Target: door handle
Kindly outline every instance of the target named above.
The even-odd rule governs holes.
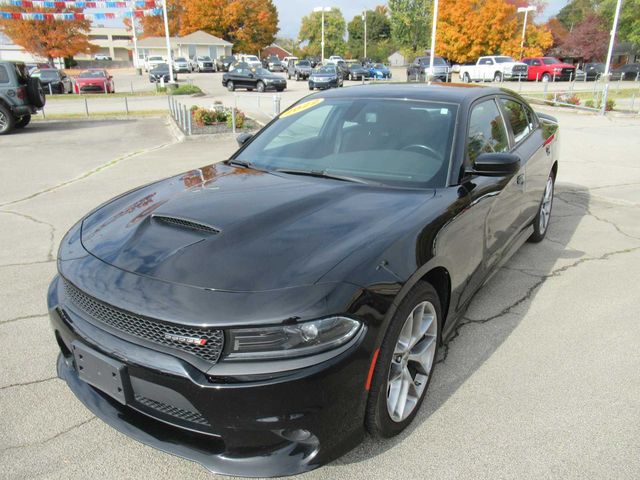
[[[550,145],[547,145],[545,148],[546,154],[549,155],[550,155]]]
[[[516,179],[516,181],[517,185],[524,185],[525,181],[524,174],[519,174]]]

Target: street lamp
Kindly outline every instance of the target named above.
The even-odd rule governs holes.
[[[521,47],[520,58],[524,57],[523,56],[525,38],[526,26],[528,14],[529,11],[535,12],[536,10],[536,6],[533,6],[529,5],[531,6],[517,8],[517,12],[519,13],[523,13],[523,11],[525,15],[524,18],[522,34],[521,43]]]
[[[367,33],[366,14],[366,10],[364,10],[362,15],[362,19],[364,24],[364,54],[363,59],[367,59]]]
[[[600,114],[605,116],[608,96],[608,91],[609,85],[608,81],[610,77],[610,69],[613,50],[621,7],[622,0],[617,0],[616,10],[613,22],[613,26],[610,35],[610,40],[604,74],[605,82],[603,89],[602,104],[600,108]],[[624,78],[624,74],[622,74],[622,78]]]
[[[438,0],[434,0],[433,15],[432,24],[431,47],[430,51],[429,72],[427,76],[428,84],[431,84],[431,77],[433,76],[434,68],[434,62],[436,39],[437,20],[438,14]]]
[[[331,7],[317,7],[312,10],[315,12],[322,12],[321,29],[321,60],[323,64],[324,62],[324,57],[325,39],[324,16],[325,12],[329,12],[331,11]]]
[[[170,80],[170,84],[174,84],[175,82],[173,71],[172,55],[171,50],[169,31],[168,25],[167,10],[167,1],[163,0],[162,4],[165,36],[167,53],[168,57],[167,59],[167,63],[169,67]]]

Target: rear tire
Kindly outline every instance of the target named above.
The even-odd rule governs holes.
[[[548,73],[544,73],[541,78],[541,79],[543,82],[547,82],[551,81],[551,75]]]
[[[365,425],[372,435],[378,437],[392,437],[403,431],[414,419],[427,392],[432,376],[441,336],[442,317],[440,300],[433,286],[425,282],[418,282],[402,301],[393,317],[380,347],[373,375],[366,411]],[[404,378],[408,380],[407,390],[396,388],[399,380],[404,387]],[[405,392],[405,403],[401,404],[403,391]],[[392,380],[390,373],[397,377]],[[409,377],[402,377],[405,372]],[[421,362],[417,361],[416,357],[420,358]]]
[[[27,126],[30,123],[31,117],[30,113],[22,117],[15,122],[15,128],[23,128]]]
[[[548,179],[538,211],[534,219],[532,224],[534,231],[528,239],[527,241],[533,243],[540,243],[545,237],[550,223],[554,192],[555,181],[555,177],[553,173],[551,173]]]
[[[471,79],[469,73],[467,72],[465,72],[463,76],[463,82],[466,83],[471,83]]]
[[[14,129],[16,121],[11,111],[5,108],[4,106],[0,105],[0,135],[8,134]]]
[[[228,81],[227,84],[227,90],[232,92],[236,89],[235,88],[233,81]]]
[[[497,72],[494,74],[494,78],[493,81],[496,82],[502,82],[502,74],[501,72]]]
[[[256,87],[257,91],[261,93],[265,91],[265,85],[262,81],[258,81]]]

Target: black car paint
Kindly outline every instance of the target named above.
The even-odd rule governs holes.
[[[149,81],[152,83],[160,82],[162,78],[162,80],[166,83],[170,82],[171,78],[168,64],[163,64],[157,66],[149,71]],[[174,69],[173,74],[174,80],[177,80],[178,76],[176,71]]]
[[[211,165],[130,191],[92,211],[63,238],[58,257],[59,274],[52,283],[47,297],[51,320],[61,351],[57,371],[84,404],[107,423],[134,438],[168,452],[197,461],[214,471],[232,475],[269,476],[292,474],[316,468],[345,453],[363,438],[367,392],[365,385],[371,361],[401,300],[419,280],[429,280],[439,292],[443,303],[445,338],[451,334],[474,293],[527,238],[549,174],[557,168],[557,125],[551,117],[539,114],[535,130],[510,151],[523,159],[519,171],[509,176],[478,176],[464,163],[469,109],[478,102],[502,96],[520,100],[514,93],[496,88],[386,85],[333,90],[308,97],[412,98],[460,104],[447,185],[434,189],[390,188],[253,170],[222,164]],[[362,320],[365,329],[338,354],[319,363],[293,361],[285,370],[274,361],[229,366],[224,360],[206,368],[191,357],[107,332],[76,312],[64,294],[63,280],[104,302],[158,321],[222,328],[240,325],[275,324],[342,313]],[[211,427],[188,425],[149,409],[133,400],[125,407],[78,380],[70,352],[77,341],[123,363],[137,391],[171,390],[204,415]],[[153,214],[184,216],[214,225],[222,233],[211,237],[154,223]],[[295,436],[299,428],[310,431],[310,437]]]
[[[343,80],[342,76],[339,72],[337,66],[334,73],[327,73],[318,71],[314,71],[309,77],[308,81],[308,85],[310,89],[321,89],[335,88],[343,86]]]

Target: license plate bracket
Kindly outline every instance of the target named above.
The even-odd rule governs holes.
[[[72,344],[72,350],[79,378],[99,390],[108,395],[125,406],[127,402],[127,391],[125,387],[128,383],[128,381],[125,365],[96,351],[75,340]]]

